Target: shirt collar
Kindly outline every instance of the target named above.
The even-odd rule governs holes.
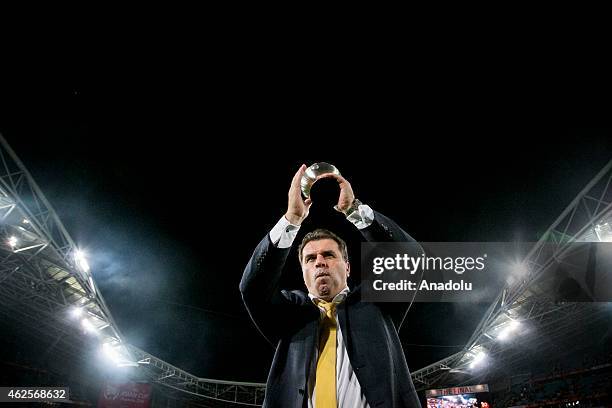
[[[332,303],[334,303],[338,304],[343,302],[347,296],[350,291],[349,287],[347,286],[342,290],[332,299]],[[308,293],[309,298],[310,298],[315,305],[317,305],[317,304],[320,299],[314,295],[310,293]]]

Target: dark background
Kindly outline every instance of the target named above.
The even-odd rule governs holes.
[[[368,89],[311,80],[290,81],[283,76],[270,85],[270,79],[256,78],[198,80],[193,72],[171,77],[140,77],[136,71],[119,83],[96,79],[48,82],[44,88],[30,85],[2,97],[11,104],[0,124],[0,131],[25,164],[78,244],[88,253],[93,274],[121,331],[129,342],[200,377],[259,382],[265,381],[273,351],[252,325],[242,305],[238,290],[239,279],[254,247],[285,211],[288,185],[299,165],[322,161],[333,163],[352,184],[358,198],[393,219],[419,241],[536,241],[578,193],[612,157],[611,130],[522,125],[513,119],[483,121],[484,114],[459,115],[452,109],[439,109],[426,100],[418,109]],[[460,350],[480,319],[486,304],[414,304],[400,336],[412,371]],[[338,189],[330,182],[320,182],[313,190],[314,206],[298,237],[318,226],[329,227],[348,239],[353,268],[358,266],[359,233],[332,209]],[[301,287],[301,274],[292,254],[285,281],[288,286]]]

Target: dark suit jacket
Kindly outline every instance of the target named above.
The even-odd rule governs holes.
[[[303,407],[307,405],[307,386],[310,364],[317,346],[319,330],[319,311],[305,292],[282,290],[279,286],[282,271],[289,249],[275,248],[267,234],[255,250],[246,268],[240,284],[243,301],[254,323],[270,343],[277,348],[268,377],[264,407],[284,408]],[[368,303],[360,301],[360,292],[357,288],[352,290],[337,310],[339,323],[349,359],[370,407],[404,408],[420,406],[398,335],[399,328],[409,305],[402,303]],[[415,242],[412,238],[391,220],[376,212],[373,224],[361,231],[366,240],[376,242],[401,241]]]

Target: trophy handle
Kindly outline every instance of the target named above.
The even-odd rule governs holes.
[[[301,179],[300,185],[303,196],[307,198],[310,196],[310,192],[313,185],[317,180],[321,176],[327,174],[333,174],[340,175],[339,171],[334,165],[324,162],[319,162],[313,164],[305,170],[305,172]]]

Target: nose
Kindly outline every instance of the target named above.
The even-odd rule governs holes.
[[[326,261],[324,256],[320,254],[318,254],[316,260],[315,267],[319,267],[326,266]]]

